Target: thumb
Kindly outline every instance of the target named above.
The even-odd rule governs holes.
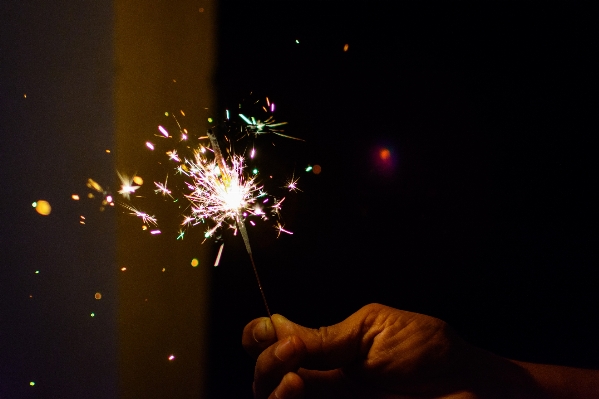
[[[340,323],[317,329],[307,328],[292,322],[277,313],[271,316],[278,339],[282,340],[290,336],[296,336],[304,342],[307,352],[302,363],[302,367],[314,370],[331,370],[347,366],[360,358],[365,358],[377,334],[383,330],[390,315],[398,310],[378,304],[371,304],[365,306]]]

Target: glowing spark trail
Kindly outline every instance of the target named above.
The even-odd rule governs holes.
[[[131,206],[126,204],[119,204],[132,212],[131,213],[131,214],[141,218],[144,223],[149,224],[156,226],[157,226],[157,222],[156,218],[138,210]]]
[[[219,265],[222,253],[224,247],[224,243],[222,243],[219,249],[217,257],[214,264],[214,267],[217,267]]]

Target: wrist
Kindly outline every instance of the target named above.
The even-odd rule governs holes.
[[[590,370],[561,366],[530,363],[512,360],[511,362],[526,370],[530,376],[534,379],[536,384],[548,399],[559,399],[563,398],[574,399],[580,399],[595,398],[599,397],[599,371],[595,370]]]
[[[471,372],[472,390],[477,398],[492,399],[498,398],[528,399],[549,399],[551,398],[539,383],[532,372],[520,362],[514,361],[491,353],[478,348],[472,348],[472,353]]]

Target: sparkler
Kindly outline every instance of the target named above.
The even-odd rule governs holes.
[[[216,188],[219,195],[214,198],[217,202],[222,202],[222,214],[235,219],[235,222],[244,242],[259,288],[268,316],[271,317],[271,313],[264,292],[254,261],[248,234],[243,220],[242,209],[249,203],[254,202],[255,198],[253,194],[260,189],[255,186],[253,178],[243,182],[243,175],[239,173],[242,169],[243,163],[242,159],[233,159],[233,171],[228,168],[222,155],[218,141],[212,130],[208,130],[208,134],[216,160],[221,172],[221,180],[215,180],[209,183],[210,189]],[[222,245],[221,247],[217,261],[221,258]],[[200,183],[207,182],[201,178]],[[217,187],[213,187],[216,182]],[[218,186],[220,182],[221,187]]]
[[[247,218],[259,218],[263,220],[276,219],[277,239],[281,233],[293,234],[278,221],[284,197],[278,198],[269,195],[257,181],[259,170],[255,167],[251,173],[245,173],[246,159],[234,153],[231,141],[225,136],[229,147],[222,147],[226,152],[226,157],[213,130],[208,130],[206,136],[195,137],[182,127],[176,117],[172,114],[180,133],[180,137],[169,133],[168,128],[160,125],[154,141],[144,143],[148,149],[155,152],[165,151],[170,165],[174,165],[174,172],[162,182],[154,182],[155,194],[160,194],[164,199],[176,202],[183,196],[189,201],[177,234],[177,241],[185,238],[185,229],[201,224],[208,224],[204,241],[213,236],[216,231],[225,227],[233,229],[235,236],[239,230],[249,257],[267,313],[271,314],[255,263],[247,229],[245,223]],[[281,127],[287,122],[276,122],[272,115],[275,108],[267,97],[267,106],[261,109],[269,115],[259,118],[238,114],[245,124],[231,120],[227,109],[226,129],[228,133],[241,132],[241,137],[253,136],[255,138],[263,134],[272,133],[282,137],[303,140],[283,134]],[[141,187],[141,179],[135,186],[133,181],[123,174],[119,174],[121,185],[120,193],[126,200]],[[159,227],[156,217],[127,204],[120,204],[143,221],[145,231],[148,226]],[[286,182],[284,188],[296,192],[298,179],[293,176]],[[257,151],[252,143],[247,157],[253,161]],[[215,265],[219,265],[224,245],[221,243]],[[162,149],[167,142],[177,148]],[[150,230],[150,234],[161,234],[159,229]],[[250,219],[249,224],[255,225],[254,221]]]

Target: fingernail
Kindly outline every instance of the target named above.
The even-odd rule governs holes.
[[[267,341],[275,339],[273,326],[268,318],[265,318],[255,326],[252,333],[254,340],[258,343]]]
[[[279,360],[284,361],[288,360],[295,352],[295,348],[293,343],[291,341],[291,337],[290,337],[285,340],[285,341],[278,345],[275,351],[275,355]]]

